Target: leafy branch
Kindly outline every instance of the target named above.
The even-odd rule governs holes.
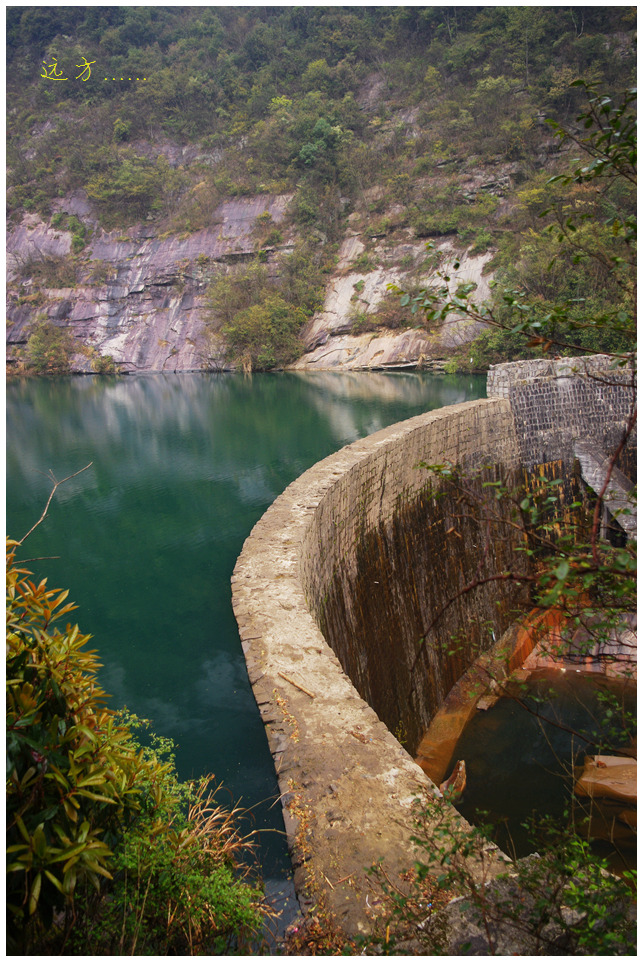
[[[604,352],[604,348],[583,344],[576,335],[589,331],[620,336],[633,346],[609,351],[619,366],[633,362],[635,355],[636,321],[635,271],[636,205],[631,198],[609,200],[608,190],[613,184],[625,182],[630,190],[636,183],[636,122],[634,112],[635,90],[627,90],[619,105],[579,82],[587,92],[590,104],[577,120],[588,133],[585,137],[552,121],[557,135],[578,145],[588,158],[588,163],[576,167],[570,172],[550,177],[548,185],[583,186],[593,183],[604,206],[609,202],[609,211],[594,204],[588,209],[572,209],[569,202],[548,207],[540,216],[554,216],[545,233],[552,233],[573,265],[584,261],[597,265],[625,296],[624,302],[592,313],[591,317],[578,317],[584,297],[561,296],[551,303],[521,287],[510,287],[496,293],[492,302],[480,304],[474,300],[475,283],[458,283],[459,259],[453,262],[451,269],[436,269],[436,283],[413,296],[392,283],[388,289],[401,296],[400,304],[411,308],[411,314],[423,313],[427,326],[446,323],[451,315],[511,334],[521,334],[526,338],[528,347],[548,352],[553,348],[583,354]],[[582,229],[584,222],[601,225],[603,233],[588,233]],[[548,263],[551,269],[560,254]]]

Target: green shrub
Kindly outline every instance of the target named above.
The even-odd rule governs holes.
[[[121,142],[129,140],[131,132],[131,121],[124,121],[120,118],[116,118],[113,124],[113,139],[117,142]]]
[[[371,870],[382,890],[382,913],[376,922],[373,936],[365,941],[372,954],[396,954],[410,944],[421,955],[445,954],[445,920],[437,910],[458,895],[467,920],[480,931],[486,945],[477,948],[477,954],[505,954],[507,944],[520,945],[525,955],[630,955],[636,940],[632,885],[637,873],[626,871],[621,879],[609,872],[606,860],[596,856],[588,842],[569,832],[566,825],[543,819],[538,826],[537,846],[539,854],[511,862],[507,872],[495,878],[481,878],[490,842],[483,827],[472,828],[455,814],[449,798],[427,797],[415,802],[416,829],[413,840],[420,854],[413,871],[405,876],[410,885],[403,891],[392,883],[381,864]],[[467,954],[467,944],[463,942],[460,948]]]
[[[371,257],[368,251],[365,250],[359,254],[359,256],[352,261],[350,267],[352,271],[366,273],[372,272],[372,271],[377,269],[378,265]]]
[[[72,233],[72,249],[73,253],[78,253],[86,246],[88,238],[91,234],[91,229],[88,229],[87,226],[74,215],[67,217],[67,227]]]
[[[311,188],[302,188],[300,187],[293,201],[292,210],[295,222],[303,227],[310,226],[317,223],[319,216],[319,202],[317,197]]]
[[[351,328],[350,330],[352,335],[359,335],[377,330],[377,324],[374,320],[373,315],[367,313],[354,308],[350,311]]]
[[[411,221],[416,237],[445,236],[457,233],[461,222],[461,213],[457,208],[449,211],[439,210],[427,212],[416,211],[412,216]]]
[[[282,254],[279,260],[279,292],[288,303],[303,310],[308,316],[322,307],[326,277],[331,269],[331,262],[324,258],[323,252],[312,243],[298,242],[291,254]]]
[[[251,854],[251,840],[242,838],[237,828],[239,811],[226,809],[217,802],[208,776],[190,784],[179,782],[174,766],[174,746],[171,740],[154,735],[149,722],[126,711],[117,713],[136,743],[145,742],[140,757],[152,767],[161,761],[166,765],[152,803],[141,807],[135,820],[128,824],[113,850],[113,882],[106,887],[105,896],[97,902],[90,896],[81,903],[82,921],[74,925],[70,940],[76,955],[100,950],[102,954],[230,954],[231,950],[243,951],[259,932],[263,917],[262,894],[251,879],[251,866],[241,867],[240,856]],[[147,778],[142,775],[142,788]]]
[[[85,649],[90,637],[62,620],[76,607],[66,601],[68,592],[48,588],[45,580],[36,585],[28,571],[16,565],[17,542],[7,540],[7,892],[9,948],[18,953],[59,954],[70,948],[77,954],[215,954],[241,946],[260,929],[262,918],[261,895],[239,868],[239,856],[250,844],[237,833],[237,811],[227,811],[216,803],[207,776],[196,783],[181,784],[175,774],[172,743],[149,733],[149,725],[126,712],[118,713],[103,706],[106,696],[96,677],[99,664],[96,652]],[[143,749],[136,735],[141,731],[148,745]]]
[[[125,154],[116,158],[109,163],[108,169],[97,173],[88,181],[85,187],[88,196],[96,203],[102,221],[108,229],[144,217],[152,210],[161,209],[166,179],[171,176],[162,160],[154,164],[144,158],[129,154]]]
[[[37,285],[55,289],[75,287],[77,283],[77,267],[75,261],[71,255],[56,256],[52,255],[30,258],[21,265],[20,274],[22,279],[32,279]]]
[[[209,327],[216,328],[222,324],[230,324],[237,313],[261,301],[270,291],[271,287],[266,268],[258,262],[253,262],[246,268],[216,277],[208,288],[207,302],[210,313]]]
[[[73,253],[78,253],[85,247],[92,232],[76,215],[69,215],[58,210],[51,218],[51,226],[56,229],[61,229],[71,231],[72,235],[72,249]]]
[[[279,294],[270,294],[263,301],[237,313],[230,324],[222,329],[228,345],[228,356],[245,370],[268,370],[283,366],[294,361],[301,353],[302,348],[298,335],[307,318],[303,310],[289,305]]]
[[[27,367],[37,374],[60,375],[69,373],[71,366],[71,360],[75,350],[75,344],[73,336],[67,329],[58,327],[47,319],[41,319],[31,328],[25,351]]]
[[[480,229],[475,234],[474,240],[469,250],[470,255],[476,255],[484,253],[493,245],[494,241],[492,234],[488,230]]]
[[[92,369],[95,373],[103,375],[113,375],[116,371],[116,367],[114,359],[111,355],[98,355],[92,359]]]
[[[388,216],[383,216],[368,222],[365,228],[365,233],[373,237],[386,235],[394,226],[392,219]]]
[[[269,247],[279,245],[283,240],[283,233],[277,228],[275,228],[265,237],[264,244]]]
[[[141,762],[128,734],[103,705],[105,694],[95,678],[99,664],[95,652],[83,650],[90,638],[68,623],[62,630],[53,624],[75,608],[66,601],[68,592],[48,589],[44,580],[37,584],[29,580],[30,573],[15,565],[16,542],[7,541],[7,874],[8,932],[11,943],[24,949],[32,939],[52,924],[53,912],[73,904],[77,886],[86,881],[99,888],[102,878],[110,878],[111,849],[106,840],[117,828],[118,820],[136,805],[136,775]]]

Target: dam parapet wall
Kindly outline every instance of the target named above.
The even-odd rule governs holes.
[[[503,633],[514,618],[519,593],[514,586],[487,579],[508,568],[520,535],[510,525],[488,484],[508,480],[518,467],[517,440],[508,403],[501,400],[487,400],[446,407],[395,426],[396,430],[374,435],[368,453],[336,479],[312,516],[302,541],[299,573],[309,609],[357,690],[412,754],[446,694],[481,651]],[[458,465],[462,475],[451,478],[448,467]],[[465,588],[477,581],[480,588],[468,596]],[[488,524],[481,527],[478,512],[486,513]]]
[[[414,591],[421,605],[407,602],[403,579],[395,574],[384,583],[387,563],[396,571],[426,568],[440,589],[440,605],[473,573],[483,553],[477,544],[467,556],[454,536],[451,549],[444,544],[449,523],[440,494],[439,477],[419,467],[419,462],[463,464],[472,471],[488,466],[494,477],[499,464],[518,465],[509,403],[498,399],[470,402],[420,415],[353,443],[305,472],[272,504],[247,539],[232,577],[232,597],[249,674],[275,763],[298,895],[304,907],[313,903],[320,885],[343,927],[350,932],[367,931],[372,890],[364,871],[382,857],[392,875],[410,868],[418,856],[410,840],[414,830],[412,801],[435,788],[394,734],[406,741],[404,729],[425,727],[425,719],[413,722],[415,706],[425,699],[439,700],[464,668],[432,645],[417,647],[433,608],[422,596],[423,584],[417,580]],[[409,709],[385,723],[367,699],[377,700],[395,679],[396,698],[409,696],[408,681],[416,675],[419,682]],[[496,619],[499,631],[510,618],[509,609],[498,615],[497,596],[491,588],[479,605],[480,617]],[[368,597],[353,605],[350,592],[359,589],[361,576]],[[370,649],[369,633],[380,621],[377,648]],[[492,846],[488,858],[499,871],[503,863]],[[488,571],[500,561],[489,542]],[[403,533],[412,521],[418,538],[410,542]],[[369,610],[373,617],[368,627],[360,622]],[[460,605],[470,624],[472,609]],[[478,639],[470,642],[477,654]]]

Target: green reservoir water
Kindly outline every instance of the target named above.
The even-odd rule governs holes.
[[[17,380],[7,385],[7,534],[19,540],[41,514],[51,488],[49,469],[59,480],[93,461],[92,468],[59,488],[46,520],[24,544],[23,557],[59,557],[31,563],[28,567],[54,587],[69,588],[81,630],[91,633],[104,665],[100,678],[115,707],[123,706],[153,721],[156,731],[177,741],[177,768],[184,779],[210,771],[226,785],[232,799],[253,808],[258,829],[283,829],[279,805],[270,808],[278,792],[272,761],[247,676],[231,604],[230,577],[241,547],[256,521],[287,485],[315,462],[360,437],[424,411],[485,396],[484,376],[439,376],[414,373],[280,375],[158,375],[111,379],[95,377]],[[281,834],[262,831],[261,860],[267,877],[280,878],[289,866]]]

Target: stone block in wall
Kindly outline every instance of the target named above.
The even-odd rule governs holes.
[[[630,419],[635,399],[632,369],[613,368],[613,359],[605,354],[590,357],[551,359],[534,359],[491,366],[488,374],[487,389],[488,397],[501,397],[509,401],[515,419],[521,458],[526,467],[561,459],[570,464],[573,459],[573,445],[578,442],[593,442],[608,452],[615,450]],[[630,451],[636,448],[636,432],[634,428],[628,442]],[[631,455],[623,460],[630,463],[634,460]]]

